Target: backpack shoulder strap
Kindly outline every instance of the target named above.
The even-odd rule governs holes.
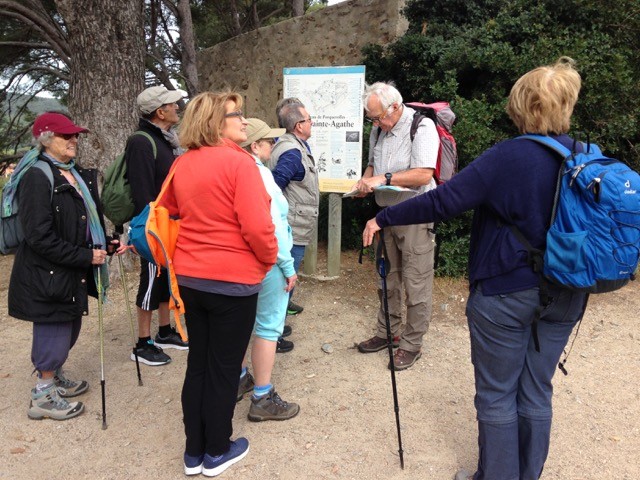
[[[46,176],[49,182],[51,187],[50,194],[52,201],[53,195],[53,184],[54,186],[53,174],[50,167],[47,163],[42,160],[37,160],[33,165],[33,167],[40,169]]]
[[[129,138],[129,139],[136,135],[140,135],[146,137],[150,142],[152,146],[154,159],[158,158],[157,157],[157,147],[155,142],[152,136],[146,132],[141,130],[136,130]]]
[[[566,158],[570,156],[572,152],[562,144],[548,136],[531,134],[518,136],[516,139],[526,139],[531,140],[548,147],[556,152],[564,158]]]

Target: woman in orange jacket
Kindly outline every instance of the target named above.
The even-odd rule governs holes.
[[[205,92],[192,99],[186,107],[179,135],[182,146],[188,150],[174,165],[174,178],[162,201],[172,214],[180,217],[180,229],[173,261],[186,311],[185,318],[190,340],[187,369],[182,394],[183,417],[186,436],[184,466],[186,475],[203,474],[208,477],[218,475],[247,454],[250,445],[245,437],[231,441],[233,415],[242,363],[254,324],[258,294],[263,279],[276,260],[278,247],[270,211],[270,199],[253,158],[237,145],[246,140],[246,122],[242,110],[242,96],[232,92]]]

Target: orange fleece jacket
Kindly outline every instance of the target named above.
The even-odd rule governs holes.
[[[170,214],[180,217],[180,228],[173,261],[177,275],[245,284],[256,284],[261,282],[276,260],[278,250],[275,229],[270,212],[270,199],[253,158],[233,142],[225,140],[223,145],[190,150],[178,158],[173,165],[175,172],[172,183],[163,197],[161,204],[169,209]]]

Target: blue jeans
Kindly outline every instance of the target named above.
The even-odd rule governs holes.
[[[471,340],[471,355],[474,368],[476,393],[475,400],[479,432],[479,458],[474,480],[532,480],[540,477],[548,453],[552,415],[552,380],[559,359],[573,329],[584,313],[588,295],[550,286],[551,304],[543,310],[538,325],[540,352],[535,350],[531,327],[536,308],[539,304],[538,288],[502,295],[484,296],[478,287],[472,290],[466,308]]]
[[[304,257],[306,246],[304,245],[298,245],[294,244],[292,247],[291,252],[294,262],[294,269],[296,273],[297,273]],[[289,300],[293,296],[294,288],[289,293]]]

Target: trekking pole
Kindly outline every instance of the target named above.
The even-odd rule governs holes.
[[[123,261],[120,255],[118,254],[119,270],[124,291],[124,295],[130,324],[131,338],[132,336],[133,352],[134,356],[136,365],[138,380],[138,385],[143,387],[143,381],[142,383],[139,361],[136,349],[136,340],[134,328],[133,317],[130,304],[128,293],[128,289],[124,270]]]
[[[379,242],[377,247],[376,256],[377,269],[382,281],[383,305],[386,325],[387,341],[387,347],[390,361],[391,379],[398,440],[398,450],[400,461],[401,469],[404,469],[404,462],[401,435],[401,431],[399,411],[399,406],[396,382],[395,367],[393,356],[392,337],[389,314],[387,285],[386,278],[390,265],[384,241],[384,229],[379,230]]]
[[[102,282],[100,270],[100,265],[96,266],[97,274],[98,305],[99,336],[100,338],[100,352],[101,374],[101,382],[102,410],[102,429],[107,430],[106,413],[106,397],[105,388],[106,390],[104,371],[104,336],[103,313],[103,303],[104,293],[102,287]],[[102,245],[94,245],[94,248],[100,249]]]

